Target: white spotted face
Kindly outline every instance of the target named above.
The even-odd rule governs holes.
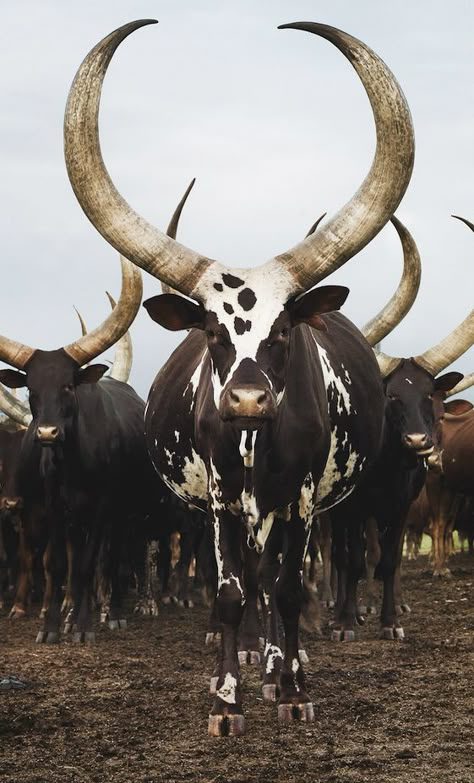
[[[263,267],[225,272],[217,266],[210,266],[200,283],[200,290],[207,313],[206,328],[213,369],[212,378],[215,404],[218,409],[222,410],[223,393],[228,385],[255,386],[269,390],[275,407],[282,396],[282,381],[281,374],[282,357],[276,354],[284,352],[289,340],[290,319],[285,307],[295,283],[283,269],[277,274],[268,275]],[[244,401],[249,404],[253,401],[248,398]]]

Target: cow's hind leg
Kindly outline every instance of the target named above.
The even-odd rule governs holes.
[[[213,516],[215,549],[218,572],[218,587],[216,601],[216,608],[222,631],[215,699],[209,718],[209,735],[214,736],[237,736],[244,733],[239,667],[237,648],[237,634],[242,617],[245,600],[243,587],[240,520],[217,504],[211,512]]]
[[[280,676],[280,698],[278,704],[278,716],[280,721],[285,722],[296,720],[310,721],[314,719],[313,706],[306,692],[304,675],[299,652],[299,637],[298,633],[299,619],[303,597],[303,566],[307,534],[305,523],[293,508],[291,520],[286,530],[287,544],[285,548],[279,576],[275,586],[276,600],[279,612],[282,619],[285,635],[285,649]]]

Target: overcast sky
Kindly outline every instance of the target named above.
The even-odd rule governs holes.
[[[101,140],[105,162],[118,189],[136,210],[163,230],[191,177],[198,178],[182,219],[179,237],[184,244],[229,265],[252,266],[294,246],[321,212],[334,213],[350,198],[368,172],[374,149],[374,129],[370,106],[356,74],[340,52],[323,39],[299,31],[275,29],[280,24],[304,19],[334,25],[364,40],[388,63],[402,86],[413,114],[417,145],[413,178],[397,214],[415,236],[424,263],[421,289],[413,310],[382,346],[391,355],[410,356],[424,351],[451,330],[473,307],[474,234],[449,216],[452,212],[474,220],[474,4],[468,0],[439,1],[319,0],[140,0],[18,0],[2,3],[0,61],[0,194],[2,222],[0,333],[41,349],[58,348],[80,334],[72,304],[76,304],[91,329],[107,315],[106,287],[117,297],[120,287],[119,258],[84,217],[69,185],[63,158],[62,123],[67,92],[78,66],[91,47],[119,25],[137,18],[154,17],[161,23],[135,32],[118,50],[107,73],[101,110]],[[360,326],[375,314],[395,290],[401,271],[401,249],[394,229],[388,225],[370,245],[330,279],[352,289],[344,311]],[[131,382],[145,399],[155,374],[181,337],[159,328],[142,309],[132,329],[135,356]],[[473,348],[454,366],[465,373],[474,370]],[[145,275],[145,297],[159,292],[159,282]]]

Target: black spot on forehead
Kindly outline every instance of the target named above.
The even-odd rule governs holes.
[[[234,324],[235,332],[239,335],[240,335],[244,334],[247,329],[246,328],[246,323],[241,318],[237,317],[234,320]]]
[[[220,283],[214,283],[213,287],[218,291],[221,292],[223,291],[223,285]]]
[[[257,300],[256,296],[253,290],[249,288],[244,288],[238,295],[238,301],[241,307],[246,311],[251,310],[254,306]]]
[[[234,313],[234,309],[230,303],[225,302],[223,306],[225,311],[230,315]]]
[[[229,287],[234,289],[244,285],[244,281],[237,277],[228,273],[222,274],[222,279],[225,285]]]

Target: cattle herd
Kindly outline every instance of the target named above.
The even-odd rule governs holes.
[[[445,370],[474,343],[474,309],[441,342],[417,356],[391,357],[378,350],[378,343],[395,328],[414,303],[420,282],[421,260],[413,237],[394,214],[410,182],[414,157],[414,134],[407,102],[392,72],[369,47],[343,31],[314,22],[283,25],[325,38],[340,50],[355,70],[369,98],[376,127],[376,151],[370,171],[351,200],[326,222],[319,221],[300,243],[256,268],[229,268],[186,247],[175,239],[189,187],[164,234],[128,206],[113,184],[103,162],[98,135],[98,116],[103,79],[116,49],[128,35],[154,20],[139,20],[115,30],[94,47],[78,69],[69,94],[64,123],[65,160],[71,185],[87,218],[121,257],[122,291],[105,321],[89,333],[81,319],[82,335],[71,344],[46,352],[0,336],[0,359],[15,369],[0,369],[0,407],[9,417],[0,434],[0,600],[13,621],[23,617],[35,600],[42,602],[37,643],[59,643],[62,632],[78,643],[94,642],[95,612],[113,629],[126,627],[125,597],[133,586],[136,613],[155,615],[158,599],[191,606],[187,576],[194,555],[196,573],[206,585],[212,607],[206,641],[218,644],[208,731],[213,736],[237,736],[245,731],[239,668],[247,662],[261,662],[263,699],[278,702],[279,721],[312,721],[315,713],[302,668],[307,659],[299,639],[300,614],[314,598],[306,567],[319,548],[324,567],[323,601],[334,608],[332,639],[351,641],[366,612],[375,611],[370,584],[376,576],[384,582],[379,634],[386,639],[403,639],[402,614],[410,609],[401,589],[400,562],[406,533],[410,557],[415,555],[423,530],[431,534],[433,574],[445,576],[454,524],[472,548],[474,533],[474,414],[469,401],[448,398],[474,383],[474,376]],[[390,220],[400,238],[404,261],[403,275],[391,301],[360,330],[339,312],[349,290],[334,284],[317,285],[367,245]],[[163,293],[143,302],[150,317],[164,328],[189,332],[155,377],[146,405],[128,384],[131,360],[129,330],[142,300],[141,268],[161,281]],[[181,533],[177,588],[170,587],[170,535],[177,529]],[[357,585],[365,572],[370,586],[367,607],[358,604]],[[112,369],[93,360],[114,344],[117,351]],[[5,388],[28,388],[29,407]]]

